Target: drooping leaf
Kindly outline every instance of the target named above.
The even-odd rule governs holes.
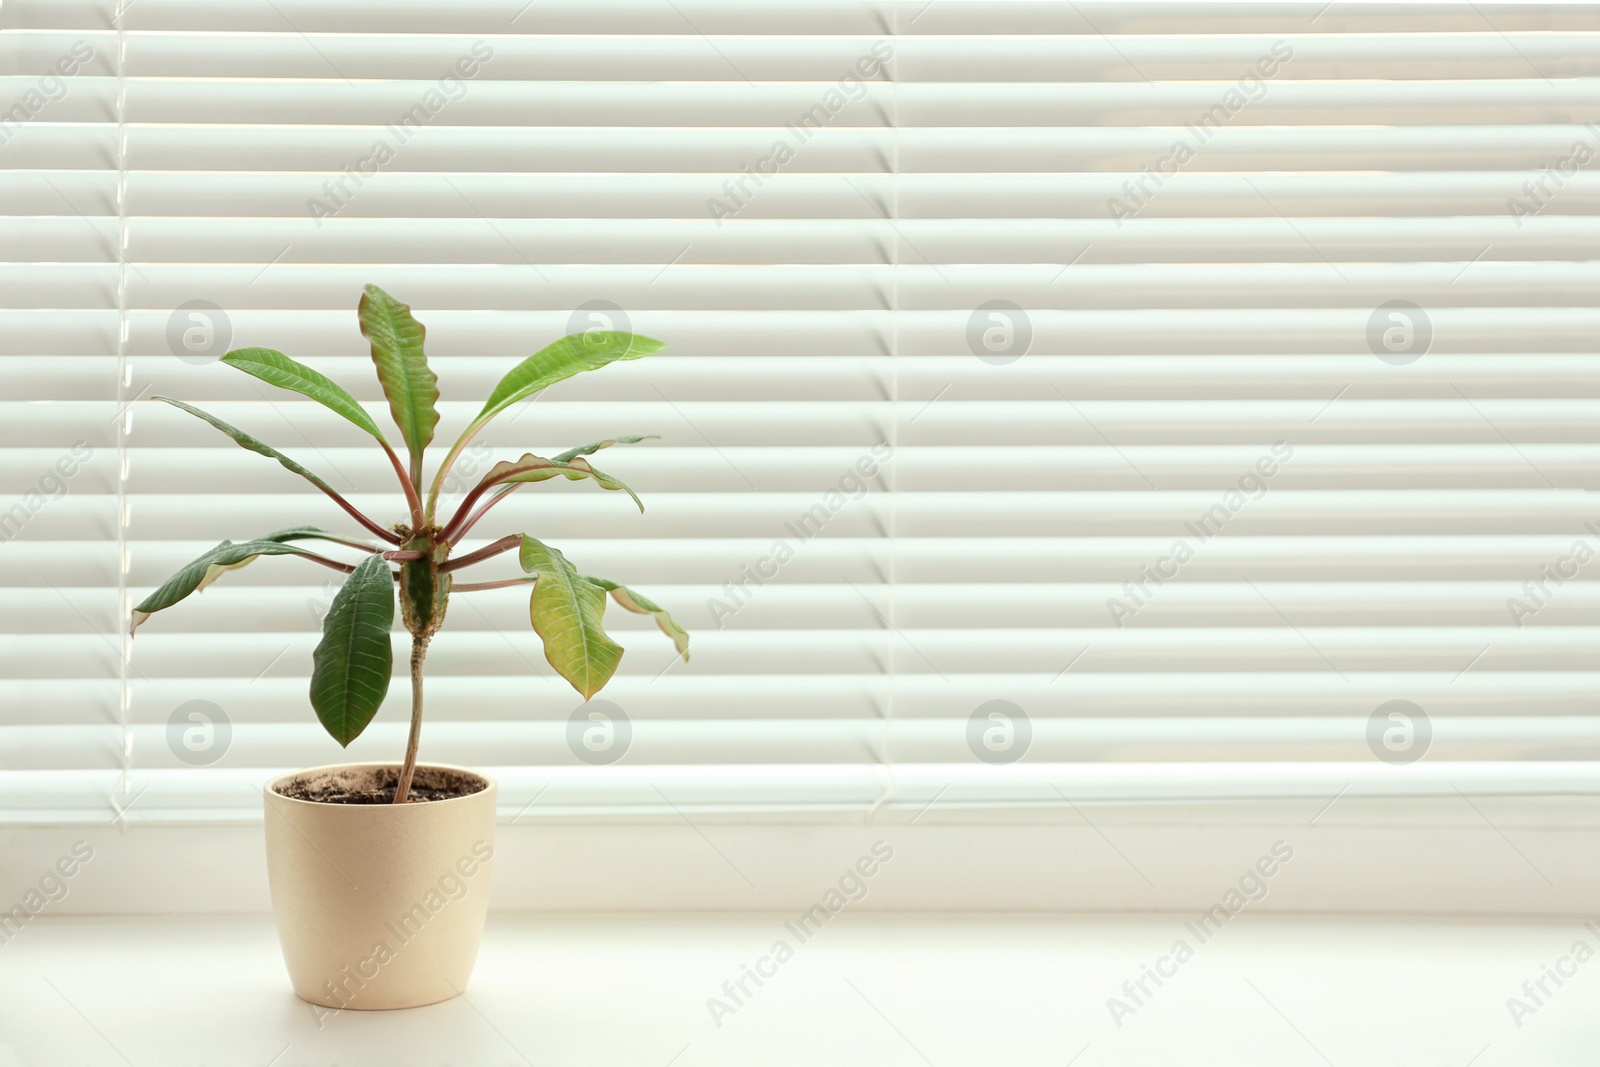
[[[658,628],[672,640],[676,649],[687,663],[689,659],[689,635],[670,615],[651,600],[627,587],[603,578],[584,576],[585,580],[609,592],[618,605],[631,612],[653,616]]]
[[[425,328],[411,315],[410,307],[395,300],[377,286],[369,284],[365,288],[358,311],[361,330],[370,342],[372,357],[394,419],[408,447],[414,479],[420,470],[421,458],[426,445],[432,440],[439,417],[435,406],[439,396],[436,377],[429,368],[424,351]]]
[[[300,539],[320,539],[343,545],[377,551],[375,547],[365,542],[349,538],[311,526],[302,526],[289,528],[265,535],[257,540],[280,543]],[[217,564],[208,569],[205,576],[194,591],[202,592],[225,573],[243,568],[258,558],[253,555],[231,564]]]
[[[274,386],[297,392],[324,405],[382,442],[386,440],[376,423],[350,394],[335,382],[311,368],[275,350],[264,348],[246,348],[228,352],[221,358],[223,362]]]
[[[200,409],[165,396],[156,396],[151,399],[162,401],[196,416],[207,422],[231,437],[242,447],[274,459],[287,469],[305,478],[336,502],[371,532],[394,543],[398,542],[398,537],[386,531],[375,522],[358,510],[322,479],[298,463],[255,438],[220,419]]]
[[[488,471],[476,489],[484,489],[501,484],[539,482],[560,476],[575,481],[590,477],[604,489],[625,491],[643,512],[642,502],[634,491],[623,482],[594,468],[580,457],[565,462],[548,459],[530,454],[526,454],[518,460],[498,463]]]
[[[631,444],[653,439],[659,439],[659,435],[634,435],[608,439],[573,448],[563,452],[552,458],[557,462],[568,462],[580,456],[591,455],[597,451],[619,444]]]
[[[273,532],[263,536],[257,541],[280,543],[301,539],[320,539],[343,545],[377,551],[375,547],[361,541],[345,537],[313,526],[303,525]],[[255,560],[258,556],[252,555],[232,564],[217,564],[210,567],[194,591],[201,592],[226,572],[241,569]]]
[[[377,554],[363,559],[334,597],[323,621],[324,634],[314,653],[309,699],[326,731],[344,747],[362,733],[381,705],[390,683],[393,657],[390,635],[395,607],[395,588],[390,564]]]
[[[474,423],[480,425],[513,404],[551,385],[582,372],[597,369],[615,361],[641,358],[665,347],[664,343],[644,336],[616,331],[591,331],[562,338],[529,357],[512,369],[494,389]]]
[[[305,478],[324,492],[338,499],[342,499],[338,493],[322,479],[295,461],[234,426],[200,409],[166,396],[155,396],[151,399],[162,401],[187,412],[209,423],[232,438],[243,448],[274,459],[287,469]]]
[[[624,650],[607,636],[602,626],[606,592],[595,584],[584,580],[559,551],[523,534],[519,560],[525,572],[538,574],[530,604],[532,626],[542,639],[547,660],[587,701],[604,687],[616,670]]]
[[[306,550],[280,540],[262,539],[239,543],[225,540],[187,564],[136,606],[132,613],[130,633],[134,632],[151,615],[172,605],[205,588],[228,570],[245,565],[260,555],[314,555]],[[280,531],[276,538],[290,531]]]

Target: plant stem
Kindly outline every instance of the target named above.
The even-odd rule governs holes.
[[[456,513],[444,528],[448,531],[458,529],[468,516],[479,499],[492,488],[507,484],[504,480],[491,483],[481,483],[470,491],[459,506]],[[558,466],[545,460],[543,465],[531,465],[514,468],[510,473],[531,471],[537,469],[545,469]]]
[[[450,572],[474,564],[520,547],[522,539],[520,535],[509,535],[489,545],[443,564],[439,569],[443,572]]]
[[[484,423],[475,420],[466,429],[462,435],[453,445],[438,469],[429,490],[424,509],[426,523],[432,523],[435,515],[439,496],[449,471],[462,451],[478,432]]]
[[[411,512],[413,529],[421,530],[425,523],[423,510],[417,488],[398,456],[386,442],[380,442],[388,456],[402,486]]]
[[[470,583],[453,583],[451,592],[466,592],[493,589],[533,583],[537,581],[537,575],[500,580]]]
[[[328,487],[319,485],[318,487],[364,527],[381,539],[393,544],[400,544],[400,538],[392,532],[384,529],[373,520],[360,511],[340,494]]]
[[[498,487],[498,491],[470,517],[464,517],[464,513],[459,511],[447,527],[443,535],[443,539],[456,543],[463,539],[469,530],[498,502],[525,483],[513,482]]]
[[[394,800],[396,804],[406,803],[415,772],[421,731],[423,703],[423,665],[429,642],[427,637],[413,635],[411,658],[412,714],[404,764],[398,781]]]
[[[346,573],[352,573],[355,569],[354,565],[348,564],[330,559],[310,552],[305,552],[300,557],[329,568]]]

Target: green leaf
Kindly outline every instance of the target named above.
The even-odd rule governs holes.
[[[449,470],[468,442],[499,412],[549,386],[583,371],[597,369],[614,361],[637,359],[665,348],[664,343],[647,337],[616,331],[589,331],[564,337],[529,357],[510,371],[493,390],[484,407],[455,443],[436,473],[428,495],[426,515],[432,521],[438,498]]]
[[[523,534],[519,561],[525,571],[539,575],[529,604],[532,626],[542,639],[547,660],[586,700],[602,689],[615,672],[624,650],[606,635],[601,624],[605,606],[605,591],[595,584],[584,580],[558,550]]]
[[[227,571],[247,564],[260,555],[314,555],[304,549],[272,539],[293,531],[282,531],[266,539],[237,543],[225,540],[187,564],[136,606],[132,613],[130,634],[154,613],[176,604],[193,593],[202,590]]]
[[[568,462],[580,456],[591,455],[595,452],[619,444],[631,444],[653,439],[659,439],[659,435],[635,435],[602,440],[578,447],[572,448],[552,458],[557,462]]]
[[[604,489],[625,491],[634,501],[641,512],[645,509],[637,494],[626,484],[592,467],[582,457],[566,462],[552,460],[530,454],[526,454],[518,460],[498,463],[485,474],[475,491],[486,489],[498,484],[537,482],[560,476],[575,481],[590,477]]]
[[[393,657],[390,635],[395,609],[395,588],[389,564],[377,554],[363,560],[334,597],[323,622],[324,636],[314,652],[310,700],[322,725],[341,746],[346,746],[362,733],[382,703],[390,683]]]
[[[653,616],[659,629],[672,640],[678,652],[686,662],[690,659],[688,651],[689,635],[666,611],[649,599],[627,587],[603,578],[584,576],[585,580],[609,592],[618,605],[631,612]]]
[[[412,317],[409,306],[395,300],[377,286],[368,284],[358,310],[361,331],[369,340],[378,378],[388,399],[392,415],[408,446],[414,482],[418,479],[423,451],[432,438],[439,418],[435,405],[439,396],[436,377],[429,368],[424,352],[425,328]]]
[[[564,337],[527,358],[510,371],[495,388],[473,424],[481,424],[515,403],[551,385],[582,372],[597,369],[615,361],[637,359],[661,350],[665,343],[644,336],[615,331],[591,331]]]
[[[264,348],[246,348],[228,352],[221,358],[223,362],[274,386],[297,392],[324,405],[382,442],[386,440],[376,423],[351,395],[339,385],[320,373],[275,350]]]
[[[337,499],[343,498],[323,480],[293,460],[257,439],[222,420],[200,409],[166,396],[155,396],[151,399],[162,401],[187,412],[209,423],[235,440],[241,447],[276,460],[287,469],[305,478],[324,492]]]

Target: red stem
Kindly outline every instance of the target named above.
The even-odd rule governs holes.
[[[345,510],[364,527],[381,539],[393,544],[400,544],[400,538],[390,531],[386,530],[357,509],[348,501],[332,489],[319,486],[325,493]]]
[[[501,486],[501,490],[481,507],[474,515],[462,522],[463,511],[459,511],[443,535],[443,539],[453,542],[463,539],[473,526],[498,502],[525,483],[517,482]]]
[[[413,550],[405,550],[401,551],[390,551],[382,553],[383,557],[387,560],[396,561],[415,560],[427,558],[427,553]]]
[[[447,540],[456,540],[460,537],[452,537],[452,532],[459,534],[458,527],[484,493],[493,486],[481,483],[469,492],[446,527],[442,536]]]
[[[412,517],[413,532],[420,532],[425,525],[423,508],[417,489],[397,454],[387,442],[379,442],[389,458],[403,488]]]
[[[550,469],[570,469],[565,465],[542,459],[539,463],[527,464],[509,469],[495,481],[481,483],[468,493],[452,519],[446,525],[444,535],[445,540],[459,540],[463,530],[457,528],[480,497],[491,488],[502,488],[509,484],[513,486],[524,483],[507,481],[513,476],[535,470]],[[572,468],[592,474],[585,466],[581,468]]]
[[[308,552],[296,553],[306,559],[345,573],[352,573],[355,569],[354,565],[347,564]]]
[[[439,569],[443,572],[450,572],[474,564],[519,547],[521,540],[521,535],[509,535],[485,547],[457,558],[446,563]]]

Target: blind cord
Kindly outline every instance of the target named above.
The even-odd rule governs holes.
[[[124,622],[131,616],[128,586],[129,563],[128,528],[130,518],[127,485],[129,470],[128,438],[131,432],[132,412],[127,405],[127,393],[131,383],[131,366],[128,360],[127,255],[125,87],[126,41],[124,22],[128,0],[117,0],[115,18],[117,48],[116,137],[115,143],[117,230],[117,318],[115,418],[117,473],[116,491],[118,583],[116,624],[120,638],[118,705],[121,751],[121,775],[110,799],[119,829],[127,830],[124,802],[128,796],[134,741],[130,725],[131,693],[129,676],[132,652],[132,636]]]
[[[900,251],[898,181],[900,168],[898,74],[898,3],[891,3],[890,35],[897,45],[884,67],[891,86],[890,223],[892,238],[891,247],[889,437],[890,454],[887,466],[889,501],[887,525],[887,570],[886,685],[880,754],[887,776],[886,787],[867,809],[864,821],[870,824],[879,809],[893,796],[897,787],[892,748],[892,735],[896,706],[896,678],[895,638],[897,631],[897,538],[899,435],[899,367]]]

